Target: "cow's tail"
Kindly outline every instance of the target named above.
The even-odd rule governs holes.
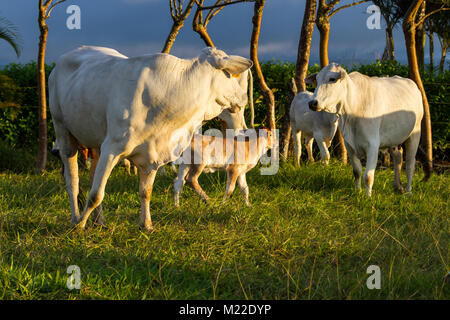
[[[251,127],[254,128],[254,120],[255,116],[254,109],[253,89],[253,78],[251,70],[249,68],[249,83],[250,99],[251,117]]]
[[[64,164],[60,156],[60,151],[57,143],[56,141],[52,149],[51,150],[51,154],[58,158],[60,160],[62,168],[61,167],[61,171],[63,178],[63,180],[65,180],[64,171]],[[79,187],[79,191],[77,199],[79,209],[80,208],[84,208],[86,201],[85,192],[80,183]]]
[[[433,170],[432,163],[427,158],[427,156],[425,152],[419,144],[419,146],[417,152],[417,156],[418,160],[422,163],[425,176],[424,177],[422,181],[425,182],[427,182],[431,176]]]

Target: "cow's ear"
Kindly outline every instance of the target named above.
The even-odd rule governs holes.
[[[226,70],[228,72],[232,75],[238,75],[249,69],[253,66],[253,62],[250,60],[243,57],[231,55],[231,56],[226,57],[219,60],[218,63],[217,68],[222,70]]]
[[[310,75],[304,79],[305,83],[310,85],[314,86],[316,82],[317,73],[314,73]]]

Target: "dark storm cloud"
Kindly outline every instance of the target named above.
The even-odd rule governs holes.
[[[60,4],[54,10],[48,22],[50,28],[47,49],[47,62],[55,61],[61,54],[82,44],[112,47],[130,56],[161,51],[172,21],[169,14],[168,0],[73,0]],[[348,64],[352,63],[373,61],[382,54],[385,42],[383,30],[369,30],[366,26],[366,20],[369,16],[365,11],[368,4],[346,9],[333,16],[329,47],[330,60]],[[276,59],[295,61],[298,42],[304,7],[304,1],[296,0],[268,0],[264,13],[259,48],[259,56],[261,60]],[[230,53],[248,56],[251,31],[252,4],[243,3],[226,8],[212,20],[208,28],[216,46]],[[7,18],[15,24],[21,32],[23,40],[23,51],[20,60],[16,58],[13,51],[4,41],[0,43],[0,64],[19,61],[24,62],[36,59],[38,42],[37,11],[37,0],[1,0],[0,5],[0,16]],[[177,38],[171,53],[183,57],[193,57],[205,46],[199,36],[192,31],[192,14]],[[78,4],[81,9],[81,30],[67,30],[66,25],[67,14],[65,9],[72,4]],[[402,33],[398,29],[395,34],[396,46],[396,57],[400,60],[406,61]],[[315,29],[312,42],[311,63],[318,62],[318,33]],[[351,1],[342,1],[343,5]]]

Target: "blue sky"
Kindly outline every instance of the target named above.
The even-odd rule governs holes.
[[[167,0],[69,0],[55,7],[48,22],[49,32],[46,61],[53,62],[63,53],[84,44],[111,47],[129,56],[160,52],[172,23]],[[332,17],[329,50],[330,61],[334,61],[344,64],[372,62],[382,55],[385,44],[385,32],[383,28],[379,30],[369,30],[365,24],[369,15],[365,10],[371,3],[365,3],[341,11]],[[276,59],[295,62],[305,0],[267,0],[263,18],[259,50],[259,57],[262,61]],[[0,66],[12,62],[25,62],[36,60],[39,34],[37,22],[37,0],[0,0],[0,17],[5,17],[15,24],[21,33],[23,41],[22,55],[18,60],[14,52],[4,41],[0,42]],[[251,32],[252,3],[243,3],[227,7],[209,23],[208,30],[216,46],[228,53],[249,56],[249,43]],[[192,14],[177,38],[171,53],[177,56],[188,58],[196,56],[205,45],[198,35],[192,31]],[[77,4],[81,10],[81,30],[69,30],[66,26],[66,19],[70,16],[65,11],[70,4]],[[403,34],[399,25],[394,32],[396,48],[395,54],[398,60],[405,63],[406,57]],[[319,33],[314,30],[310,64],[318,61]],[[435,59],[439,59],[440,49],[436,37],[435,42]],[[348,0],[342,0],[340,5],[352,2]],[[428,45],[426,51],[426,61],[428,62]]]

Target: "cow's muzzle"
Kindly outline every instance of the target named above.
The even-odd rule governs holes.
[[[242,107],[240,105],[236,104],[231,104],[229,110],[232,113],[238,113],[241,109]]]
[[[315,111],[319,111],[319,105],[317,100],[315,99],[308,102],[310,110]]]

